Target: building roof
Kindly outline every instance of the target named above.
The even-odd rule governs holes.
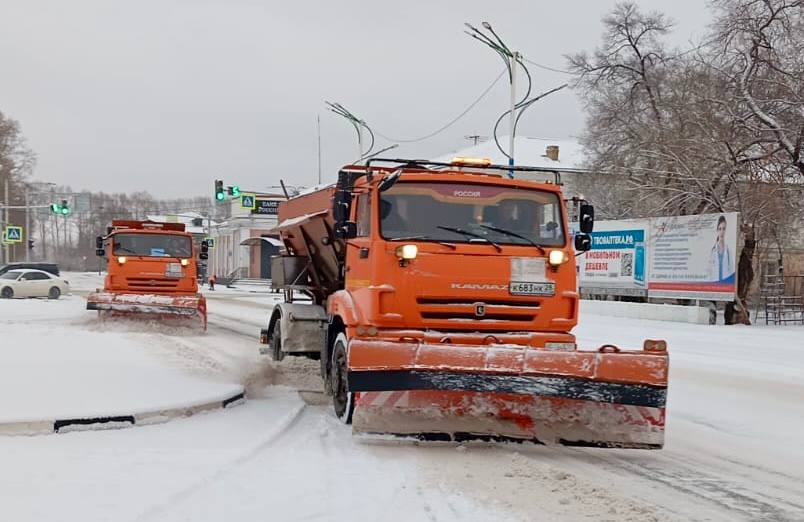
[[[541,167],[567,172],[586,172],[584,165],[585,157],[583,149],[579,142],[573,138],[545,138],[518,136],[515,139],[515,165]],[[450,162],[455,156],[482,158],[490,158],[494,164],[508,165],[508,159],[497,147],[493,139],[490,139],[481,143],[446,154],[434,159],[436,161]],[[546,156],[547,146],[557,146],[559,150],[558,161],[553,160]],[[507,151],[509,147],[509,136],[499,136],[499,142],[503,149]]]

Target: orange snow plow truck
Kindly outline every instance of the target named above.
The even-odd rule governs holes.
[[[203,260],[208,257],[206,244],[202,241],[199,253],[183,223],[164,223],[147,221],[113,220],[112,226],[107,229],[107,235],[96,237],[96,255],[108,258],[104,289],[90,294],[87,299],[87,310],[98,310],[100,315],[153,317],[164,320],[179,319],[191,320],[205,331],[207,323],[206,299],[198,291],[196,257]]]
[[[279,361],[288,354],[319,359],[326,390],[333,395],[334,413],[357,433],[398,435],[428,440],[525,440],[548,444],[656,449],[663,446],[668,368],[666,342],[647,339],[640,350],[623,350],[610,344],[587,350],[579,349],[571,332],[578,322],[579,295],[576,284],[575,252],[589,250],[595,209],[579,199],[571,202],[581,230],[571,242],[567,203],[562,197],[559,173],[537,168],[491,165],[489,161],[457,158],[453,163],[376,159],[340,170],[337,184],[298,196],[279,204],[277,230],[285,247],[283,254],[272,259],[273,285],[285,292],[285,301],[275,306],[260,336],[263,351]]]

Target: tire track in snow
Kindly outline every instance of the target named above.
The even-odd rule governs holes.
[[[579,449],[574,451],[589,459],[604,463],[614,472],[620,474],[624,473],[647,483],[655,483],[681,494],[692,502],[702,501],[716,505],[724,514],[725,519],[733,520],[738,517],[754,521],[799,521],[804,519],[804,506],[785,499],[774,497],[761,492],[748,490],[745,486],[729,477],[712,474],[715,468],[709,463],[705,464],[679,455],[658,455],[655,460],[641,460],[635,463],[619,457],[596,454],[592,451]],[[750,480],[756,481],[757,477],[753,475]]]
[[[162,501],[147,508],[133,519],[139,521],[149,520],[168,511],[203,488],[209,487],[227,475],[233,473],[241,466],[253,460],[256,456],[265,451],[282,438],[288,432],[292,431],[299,422],[306,407],[302,400],[300,404],[281,420],[274,431],[265,436],[261,441],[250,449],[206,476],[187,485],[177,492],[170,495]]]

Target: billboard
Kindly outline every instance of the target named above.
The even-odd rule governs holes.
[[[630,295],[645,296],[647,292],[647,261],[646,246],[648,238],[649,220],[622,220],[620,221],[599,221],[595,223],[595,229],[592,233],[592,249],[579,258],[578,268],[579,284],[584,293],[615,295]]]
[[[732,301],[736,292],[736,263],[738,228],[739,222],[737,213],[726,213],[658,218],[650,219],[649,267],[648,292],[649,297]]]

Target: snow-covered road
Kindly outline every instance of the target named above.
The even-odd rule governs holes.
[[[4,520],[275,520],[641,520],[804,520],[804,328],[717,327],[630,320],[582,314],[582,325],[576,332],[583,347],[612,342],[625,347],[639,347],[643,338],[667,338],[671,352],[671,377],[666,448],[660,451],[604,450],[514,445],[440,445],[358,439],[333,418],[317,375],[318,363],[289,358],[276,366],[257,354],[256,336],[274,296],[219,291],[209,294],[210,328],[204,337],[122,324],[92,333],[141,344],[144,356],[168,369],[213,382],[237,382],[245,385],[251,399],[246,405],[158,425],[122,430],[29,437],[0,437],[0,514]],[[30,336],[54,326],[77,335],[92,323],[78,318],[83,302],[76,297],[58,302],[32,301],[6,311],[0,326],[0,340],[24,320]],[[72,348],[67,335],[63,349]]]

